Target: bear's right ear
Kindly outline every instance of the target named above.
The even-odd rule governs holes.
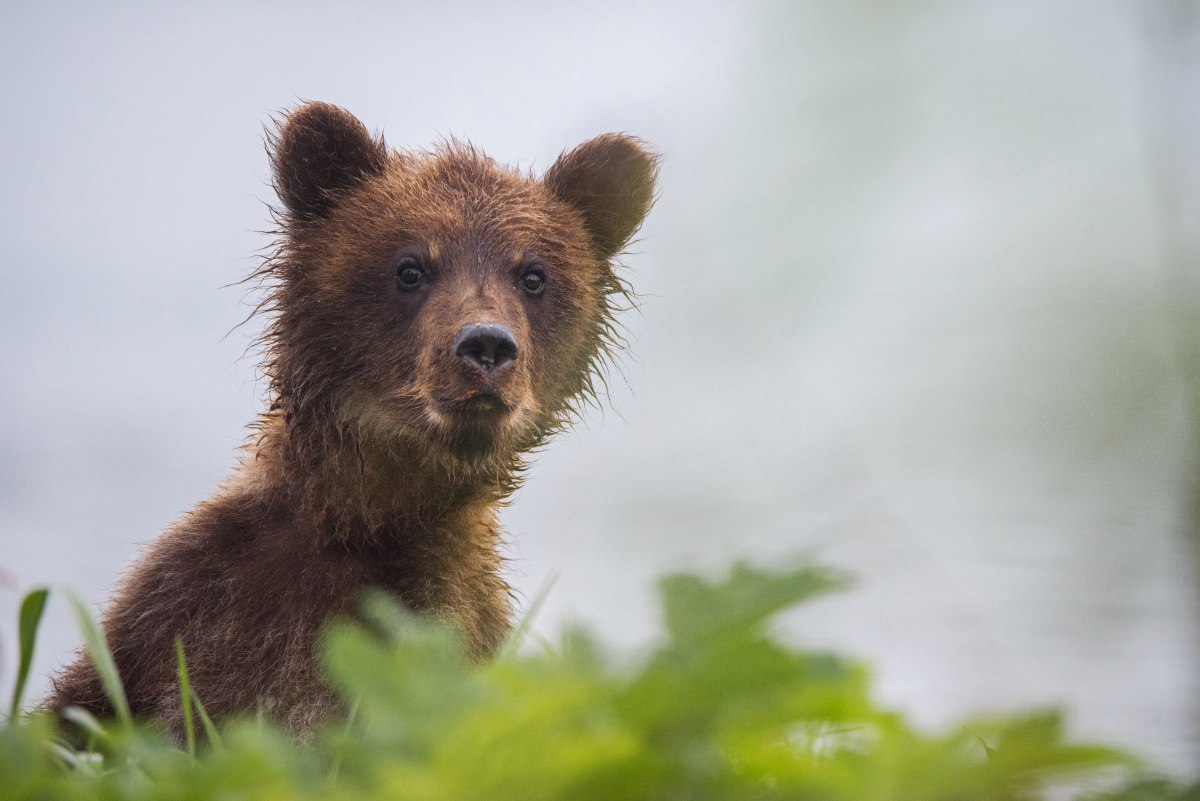
[[[276,133],[267,135],[276,192],[287,209],[299,220],[328,216],[338,201],[338,195],[368,176],[381,172],[386,164],[387,152],[382,138],[373,138],[362,123],[348,111],[327,103],[310,102],[289,113]]]

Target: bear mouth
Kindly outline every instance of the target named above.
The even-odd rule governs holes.
[[[469,389],[460,394],[436,399],[438,411],[461,425],[472,427],[480,426],[487,427],[495,424],[512,414],[513,408],[492,385],[477,389]]]
[[[463,411],[472,414],[508,414],[512,409],[494,388],[488,387],[481,390],[467,390],[459,401],[460,407]]]
[[[488,388],[466,390],[460,394],[435,399],[435,407],[438,421],[436,437],[455,455],[470,462],[491,458],[509,447],[509,436],[515,410],[495,388]]]

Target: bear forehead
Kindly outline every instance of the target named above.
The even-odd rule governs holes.
[[[384,171],[366,178],[332,217],[332,226],[365,245],[369,240],[384,246],[413,242],[444,250],[458,244],[501,249],[515,254],[523,249],[575,260],[586,259],[586,231],[578,212],[555,198],[539,180],[502,165],[468,145],[452,142],[433,152],[392,151]]]

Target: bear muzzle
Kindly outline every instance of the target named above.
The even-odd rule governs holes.
[[[482,371],[490,384],[493,378],[516,361],[518,353],[517,343],[511,329],[500,323],[475,323],[464,326],[459,332],[453,344],[453,353],[469,365]]]

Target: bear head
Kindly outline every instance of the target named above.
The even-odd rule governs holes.
[[[275,211],[281,234],[278,249],[260,273],[268,280],[267,372],[275,406],[291,429],[319,427],[364,448],[386,451],[406,443],[448,465],[493,468],[543,442],[592,391],[599,359],[614,342],[613,313],[627,291],[612,262],[638,229],[652,202],[657,160],[638,139],[617,133],[599,136],[562,155],[540,178],[500,166],[469,145],[451,141],[428,153],[390,150],[347,111],[325,103],[308,103],[288,114],[269,139],[275,186],[283,206]]]

